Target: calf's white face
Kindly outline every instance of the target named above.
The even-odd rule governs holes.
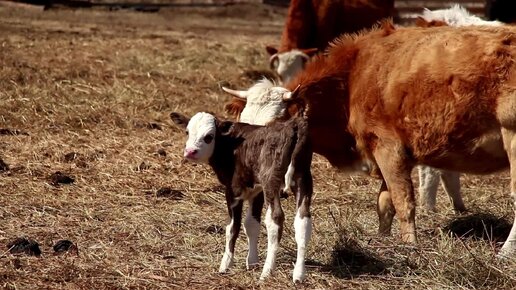
[[[215,145],[216,127],[215,117],[209,113],[200,112],[193,116],[188,123],[186,130],[188,137],[184,151],[184,156],[186,159],[194,162],[207,163],[213,154]]]

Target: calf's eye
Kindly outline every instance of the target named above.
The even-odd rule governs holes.
[[[209,144],[213,141],[214,137],[212,134],[208,134],[210,135],[206,135],[204,138],[204,142],[207,144]]]
[[[189,131],[188,130],[186,131],[185,132],[187,136],[189,135]]]

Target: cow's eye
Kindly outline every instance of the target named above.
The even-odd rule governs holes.
[[[208,134],[210,135],[206,135],[204,138],[204,142],[207,144],[209,144],[213,141],[214,137],[212,134]]]
[[[187,136],[189,135],[189,131],[187,129],[185,132]]]

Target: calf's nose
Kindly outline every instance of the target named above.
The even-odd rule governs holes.
[[[188,149],[185,149],[184,153],[184,157],[189,158],[196,156],[194,155],[199,151],[196,149],[186,148]]]

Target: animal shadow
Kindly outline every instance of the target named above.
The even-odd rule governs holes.
[[[355,276],[366,274],[373,275],[385,274],[390,266],[388,262],[381,259],[374,253],[362,247],[356,240],[341,233],[332,250],[331,260],[327,266],[327,270],[333,275],[339,278],[349,279]]]
[[[512,224],[504,217],[498,217],[488,213],[474,213],[458,217],[448,222],[444,227],[444,231],[457,237],[462,238],[472,238],[478,240],[484,240],[494,242],[502,242],[506,240],[511,229]]]

